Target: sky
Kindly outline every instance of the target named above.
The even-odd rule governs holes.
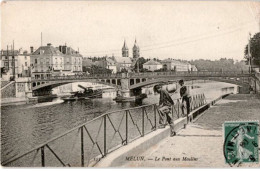
[[[79,52],[85,57],[112,55],[121,56],[121,49],[125,39],[129,50],[130,57],[132,55],[132,48],[136,39],[139,46],[141,56],[145,58],[156,58],[163,59],[170,58],[187,60],[204,59],[209,59],[214,60],[222,58],[232,58],[235,60],[242,60],[244,56],[244,48],[248,42],[249,32],[253,35],[260,31],[260,2],[252,1],[171,1],[96,1],[28,1],[17,1],[11,2],[1,2],[1,49],[5,49],[8,44],[10,47],[14,39],[15,45],[15,49],[22,48],[29,51],[31,45],[35,49],[41,46],[41,31],[43,36],[42,43],[44,45],[50,43],[56,47],[66,44]]]

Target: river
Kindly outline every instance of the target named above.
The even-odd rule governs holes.
[[[70,102],[65,102],[58,97],[51,102],[39,103],[35,105],[28,105],[6,106],[1,108],[1,143],[2,149],[1,153],[2,161],[18,155],[29,150],[38,145],[68,130],[86,122],[106,112],[131,107],[141,106],[141,104],[131,103],[117,103],[110,98],[95,99]],[[208,101],[212,100],[220,96],[224,92],[220,88],[234,87],[236,92],[238,86],[231,84],[216,82],[199,82],[191,84],[195,88],[190,90],[191,94],[204,93]],[[147,98],[143,100],[142,104],[151,104],[158,103],[159,95],[150,94]],[[173,99],[178,98],[179,94],[172,94]],[[146,89],[152,89],[151,87]]]

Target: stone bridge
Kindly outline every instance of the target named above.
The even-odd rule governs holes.
[[[32,79],[32,89],[34,93],[40,92],[42,94],[50,93],[51,89],[58,86],[70,83],[79,82],[87,82],[98,83],[111,86],[121,91],[122,95],[125,97],[133,96],[135,93],[139,94],[142,87],[158,83],[166,83],[170,81],[177,81],[181,79],[188,80],[211,80],[231,83],[243,86],[246,84],[248,85],[250,76],[252,76],[248,73],[228,72],[148,72],[146,73],[133,73],[111,74],[106,74],[94,75],[88,76],[90,75],[65,76],[61,76],[39,79]]]

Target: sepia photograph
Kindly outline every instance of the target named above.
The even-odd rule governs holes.
[[[159,1],[154,0],[142,1],[68,1],[62,0],[48,1],[2,0],[1,5],[1,59],[1,130],[1,168],[28,167],[76,167],[97,169],[104,168],[253,168],[259,168],[260,72],[260,2],[256,0],[224,1]]]

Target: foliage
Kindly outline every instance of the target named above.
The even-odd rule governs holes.
[[[191,64],[196,66],[199,72],[200,71],[240,71],[238,72],[244,71],[248,71],[248,65],[247,67],[244,61],[236,61],[236,62],[232,59],[222,58],[219,60],[214,60],[216,61],[200,59],[198,60],[190,61]]]
[[[260,66],[260,32],[258,33],[256,33],[250,40],[250,50],[252,59],[252,63],[258,66]],[[248,43],[245,48],[245,51],[244,52],[247,63],[248,63],[249,59],[248,54]]]
[[[90,74],[111,74],[112,72],[112,70],[97,66],[93,65],[90,67],[83,67],[83,72],[86,72]]]
[[[139,70],[140,72],[144,71],[143,66],[143,64],[147,62],[148,60],[149,62],[149,60],[142,57],[141,56],[138,60],[138,62],[136,62],[134,67],[134,71],[137,72],[137,65],[139,65]]]

